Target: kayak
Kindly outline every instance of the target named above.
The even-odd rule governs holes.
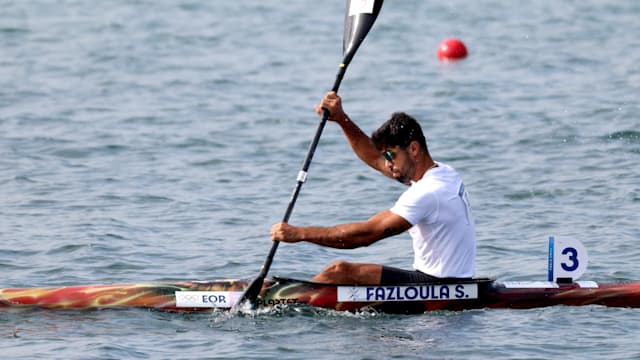
[[[592,281],[559,282],[543,281],[499,281],[488,278],[410,284],[372,285],[324,284],[295,279],[274,277],[266,279],[255,304],[259,307],[292,306],[307,306],[348,312],[367,311],[398,314],[415,314],[439,310],[451,310],[455,311],[490,308],[526,309],[560,305],[579,306],[594,305],[635,308],[640,307],[640,282],[614,283],[599,284]],[[218,280],[110,285],[96,285],[32,288],[0,288],[0,307],[63,309],[143,308],[166,311],[209,311],[213,309],[228,310],[235,307],[251,280]]]
[[[284,306],[306,306],[348,312],[367,311],[400,314],[415,314],[440,310],[460,311],[464,310],[494,308],[527,309],[561,305],[574,306],[597,305],[611,307],[640,308],[640,281],[613,283],[603,283],[576,280],[585,272],[588,262],[588,252],[579,240],[570,238],[556,238],[552,236],[549,240],[548,272],[546,281],[501,281],[485,277],[466,279],[441,279],[425,283],[403,283],[379,285],[329,284],[281,277],[265,278],[260,287],[256,287],[257,295],[251,306],[261,308]],[[256,282],[244,280],[189,281],[130,284],[21,288],[0,288],[0,308],[90,309],[117,308],[142,308],[169,311],[201,311],[243,309],[246,291]]]

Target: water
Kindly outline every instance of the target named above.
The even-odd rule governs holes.
[[[253,0],[228,2],[164,1],[5,1],[0,2],[0,251],[1,287],[202,279],[256,276],[269,248],[269,225],[281,219],[317,123],[313,107],[331,84],[341,58],[343,1],[269,3]],[[466,2],[387,1],[376,24],[348,70],[341,89],[347,112],[369,133],[396,110],[408,111],[422,120],[433,156],[458,168],[470,192],[478,225],[478,274],[509,280],[545,280],[546,240],[549,235],[578,237],[589,250],[590,266],[583,278],[602,282],[639,279],[640,197],[640,75],[639,4],[634,1],[594,1]],[[486,310],[406,316],[337,313],[310,309],[290,309],[250,315],[161,313],[142,310],[73,311],[1,310],[0,349],[11,359],[356,358],[540,359],[579,356],[583,358],[638,358],[638,310],[557,307],[531,310]],[[390,206],[404,188],[359,164],[335,123],[327,125],[291,220],[295,224],[327,225],[363,219]],[[307,278],[337,258],[410,267],[410,239],[405,234],[364,249],[340,251],[302,244],[280,246],[270,274]],[[462,38],[471,55],[462,62],[446,64],[436,61],[437,43],[451,35]]]

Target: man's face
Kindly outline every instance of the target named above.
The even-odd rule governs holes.
[[[414,162],[412,161],[406,148],[401,148],[399,145],[394,147],[386,147],[381,153],[385,160],[385,165],[389,170],[393,178],[402,183],[410,186],[415,168]]]

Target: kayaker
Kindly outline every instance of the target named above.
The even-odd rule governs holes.
[[[450,166],[432,159],[421,127],[415,119],[406,113],[397,112],[369,137],[345,114],[340,97],[334,92],[328,92],[315,110],[320,114],[325,107],[330,113],[330,120],[340,125],[354,152],[364,163],[409,187],[390,209],[379,212],[365,221],[326,227],[299,227],[283,222],[274,224],[271,229],[271,240],[292,243],[304,241],[332,248],[351,249],[370,245],[380,240],[408,231],[413,241],[414,259],[412,271],[376,264],[335,261],[311,279],[315,282],[353,284],[390,284],[424,282],[442,278],[471,278],[475,273],[476,237],[475,225],[467,193],[459,174]]]

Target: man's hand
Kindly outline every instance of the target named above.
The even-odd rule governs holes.
[[[287,224],[289,223],[281,222],[273,225],[270,233],[272,241],[279,241],[284,242],[293,243],[301,241],[298,237],[297,227]]]
[[[329,120],[340,122],[347,120],[347,117],[342,107],[341,99],[336,92],[330,91],[325,95],[320,104],[316,106],[316,111],[320,116],[323,112],[323,108],[325,108],[330,112]]]

